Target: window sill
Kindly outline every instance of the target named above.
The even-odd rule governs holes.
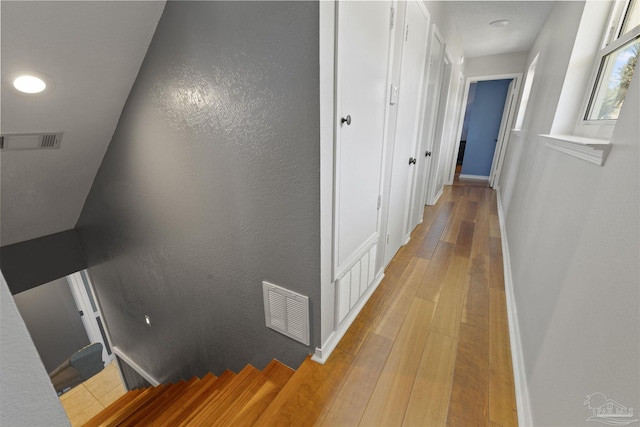
[[[572,156],[597,165],[602,166],[610,149],[611,145],[609,140],[589,138],[571,135],[560,135],[556,134],[550,135],[540,134],[546,141],[545,146]]]

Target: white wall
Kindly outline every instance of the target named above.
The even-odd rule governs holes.
[[[470,58],[466,59],[465,70],[465,75],[469,77],[482,76],[487,76],[503,74],[524,73],[528,66],[527,60],[528,56],[528,52],[522,52],[520,53],[514,53]]]
[[[603,166],[597,166],[548,148],[537,134],[548,133],[551,128],[583,6],[580,2],[557,2],[529,57],[530,61],[539,50],[540,56],[522,132],[512,135],[500,183],[505,219],[518,321],[533,422],[537,426],[583,426],[591,413],[583,403],[591,393],[599,392],[637,412],[640,405],[639,290],[640,229],[638,124],[640,89],[640,72],[635,75],[612,139],[612,150]]]
[[[1,383],[0,388],[0,426],[69,426],[69,422],[40,359],[23,321],[19,314],[13,299],[8,289],[4,276],[1,275],[0,294],[0,370]]]

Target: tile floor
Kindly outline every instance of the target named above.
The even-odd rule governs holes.
[[[97,414],[125,393],[115,361],[105,367],[105,369],[88,380],[62,395],[60,398],[62,404],[73,427],[80,426]]]

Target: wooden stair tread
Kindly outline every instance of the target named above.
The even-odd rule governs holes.
[[[337,348],[325,365],[329,366],[333,364],[332,369],[327,369],[323,366],[313,362],[309,355],[260,417],[253,425],[258,426],[291,425],[313,425],[321,415],[327,403],[328,397],[343,383],[354,356]]]
[[[289,367],[274,359],[261,371],[248,364],[237,374],[227,370],[218,377],[210,373],[199,379],[195,376],[188,381],[181,380],[174,384],[169,384],[135,390],[126,393],[85,424],[89,427],[106,426],[134,427],[139,425],[152,426],[247,426],[254,426],[258,420],[264,423],[276,420],[281,423],[284,419],[273,416],[286,408],[286,400],[282,397],[283,393],[290,398],[300,392],[305,383],[304,378],[295,380],[295,371]],[[308,359],[310,365],[302,369],[303,374],[307,371],[307,379],[318,366]],[[296,416],[296,420],[308,421],[312,418]],[[316,391],[311,391],[312,397]],[[308,400],[308,395],[303,400]]]
[[[232,425],[236,427],[244,426],[249,427],[255,425],[256,422],[273,401],[282,389],[271,382],[267,381],[241,409],[227,425]]]
[[[188,381],[181,380],[174,384],[169,384],[161,395],[156,399],[151,402],[142,409],[137,411],[122,422],[119,426],[122,427],[131,427],[139,425],[143,422],[147,424],[151,423],[154,419],[162,413],[167,406],[184,393],[199,380],[196,376]]]
[[[162,414],[167,407],[169,405],[185,393],[192,384],[190,379],[189,383],[182,380],[175,384],[172,388],[168,390],[147,409],[142,416],[130,417],[121,426],[134,427],[143,424],[149,425]]]
[[[192,417],[189,417],[183,425],[210,425],[215,422],[220,415],[225,411],[228,406],[240,396],[246,387],[262,374],[261,372],[251,365],[247,365],[235,378],[224,387],[214,393],[194,412]]]
[[[181,411],[188,402],[195,397],[206,387],[216,380],[218,378],[211,373],[209,373],[199,380],[195,377],[183,386],[182,390],[175,391],[175,395],[162,407],[155,413],[151,414],[149,418],[145,420],[147,424],[158,424],[164,422],[165,418],[170,417],[176,413]],[[192,385],[191,382],[194,379],[196,379]]]
[[[282,363],[275,359],[273,359],[265,368],[263,372],[268,375],[269,381],[273,383],[281,389],[286,384],[296,371],[288,366]]]
[[[145,389],[138,397],[122,408],[114,413],[101,424],[101,426],[113,426],[117,425],[123,421],[137,410],[145,405],[150,401],[156,398],[163,392],[166,387],[163,384],[158,386]]]
[[[167,417],[159,421],[156,425],[163,426],[173,426],[178,425],[194,413],[201,404],[212,394],[222,388],[236,376],[232,371],[227,370],[218,377],[212,380],[207,380],[205,386],[194,391],[192,395],[184,395],[176,404],[177,406],[170,408],[166,411]],[[171,414],[170,410],[176,411]]]
[[[223,426],[233,425],[232,421],[265,385],[269,382],[271,371],[263,372],[258,371],[258,375],[251,381],[245,381],[240,394],[229,404],[222,407],[222,412],[217,414],[211,425],[225,427]]]
[[[118,423],[119,426],[134,426],[147,416],[149,412],[156,408],[157,408],[158,402],[162,402],[169,395],[171,391],[177,385],[173,384],[169,384],[161,386],[155,387],[149,399],[142,403],[131,413]]]
[[[114,413],[134,400],[137,396],[143,392],[142,388],[129,391],[123,395],[102,411],[85,423],[84,426],[91,427],[100,425]]]

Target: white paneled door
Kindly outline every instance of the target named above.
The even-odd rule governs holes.
[[[421,115],[421,106],[429,25],[429,16],[426,10],[416,2],[412,1],[407,3],[405,21],[405,27],[400,34],[404,38],[402,54],[396,127],[392,162],[391,183],[389,198],[389,213],[387,227],[387,244],[385,248],[384,262],[386,266],[402,245],[406,242],[411,231],[409,214],[411,190],[418,162],[425,161],[415,156],[416,146]]]
[[[363,257],[378,240],[378,197],[380,193],[380,186],[390,41],[391,1],[339,1],[337,5],[336,104],[335,189],[333,279],[338,279]]]
[[[424,106],[423,125],[419,147],[416,155],[423,160],[418,166],[416,184],[413,189],[412,202],[412,212],[411,216],[414,226],[421,222],[425,204],[431,204],[430,188],[435,188],[433,171],[437,168],[436,130],[438,108],[441,90],[441,79],[443,70],[445,46],[442,37],[434,24],[431,38],[429,59],[430,65]]]

